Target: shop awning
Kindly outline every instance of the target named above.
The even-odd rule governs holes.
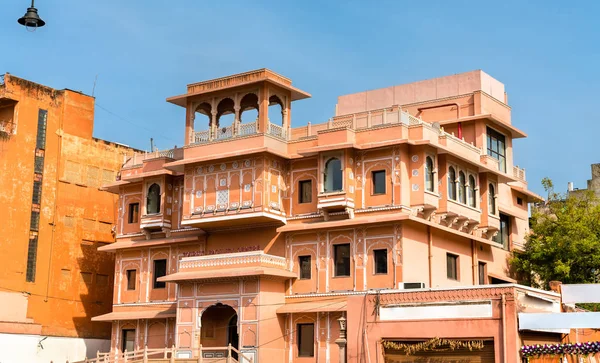
[[[102,321],[125,320],[148,319],[160,319],[176,317],[176,310],[137,310],[135,311],[123,311],[113,312],[106,314],[94,317],[92,317],[91,321]]]
[[[179,272],[158,278],[158,281],[165,282],[172,282],[196,280],[202,280],[224,278],[235,278],[240,277],[265,275],[279,277],[287,279],[292,278],[296,278],[297,274],[293,272],[276,268],[260,267],[241,267],[239,268],[217,269],[198,271],[189,271]]]
[[[315,312],[325,312],[346,311],[347,307],[347,302],[345,298],[343,299],[335,300],[331,300],[327,299],[320,301],[290,302],[277,309],[277,314],[292,313]]]

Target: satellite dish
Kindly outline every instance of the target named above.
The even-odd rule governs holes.
[[[433,128],[437,130],[440,130],[441,127],[439,122],[433,122],[432,125]]]

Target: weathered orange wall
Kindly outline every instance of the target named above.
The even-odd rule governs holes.
[[[111,310],[114,262],[114,256],[96,251],[97,246],[115,241],[112,229],[116,221],[115,206],[119,197],[97,189],[103,184],[114,179],[127,153],[131,153],[131,149],[92,137],[94,104],[92,97],[68,90],[58,91],[6,74],[5,85],[0,86],[0,123],[8,119],[11,127],[10,138],[0,141],[0,205],[0,219],[4,221],[0,238],[0,254],[3,267],[0,271],[0,289],[30,292],[27,316],[42,326],[42,334],[75,337],[109,338],[110,324],[90,322],[91,317]],[[34,176],[34,162],[39,108],[48,111],[35,282],[26,282],[27,257]]]

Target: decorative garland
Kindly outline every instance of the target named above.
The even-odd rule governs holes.
[[[384,348],[398,350],[405,352],[408,355],[413,355],[414,353],[428,351],[436,351],[453,350],[465,348],[471,351],[474,350],[480,350],[484,348],[484,344],[483,340],[477,340],[467,341],[461,340],[441,339],[436,337],[424,342],[413,344],[397,343],[399,342],[388,340],[383,340],[382,344]]]
[[[544,355],[561,355],[565,354],[578,355],[588,355],[600,353],[600,342],[586,342],[584,343],[574,343],[534,345],[526,346],[521,347],[521,355],[526,358],[528,357]]]

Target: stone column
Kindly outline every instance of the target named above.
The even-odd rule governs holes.
[[[212,110],[211,113],[211,121],[209,131],[209,140],[211,140],[211,141],[216,137],[217,121],[217,112],[216,110]]]
[[[347,342],[346,337],[347,322],[345,317],[343,316],[338,319],[338,322],[340,326],[340,334],[338,340],[337,338],[335,342],[339,347],[339,363],[346,363],[346,346]]]
[[[284,108],[283,110],[282,108],[282,118],[283,122],[282,129],[284,133],[284,135],[281,135],[286,139],[287,139],[287,135],[290,135],[291,133],[291,122],[289,122],[288,117],[288,110]]]
[[[234,108],[235,117],[234,120],[232,133],[234,137],[235,136],[239,135],[241,119],[240,121],[240,113],[241,107],[239,106],[237,106],[235,107]]]

